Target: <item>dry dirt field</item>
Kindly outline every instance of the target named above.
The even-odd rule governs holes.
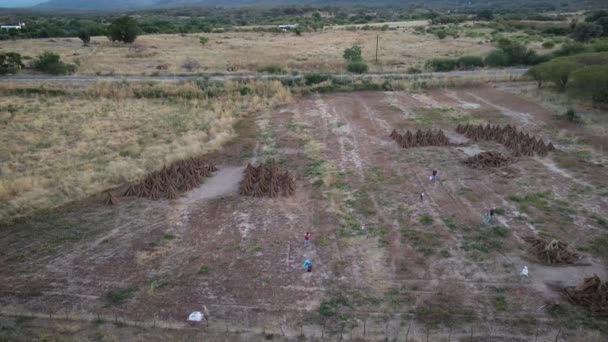
[[[306,33],[299,37],[291,33],[282,34],[250,32],[234,32],[202,34],[210,39],[204,47],[199,41],[200,34],[176,35],[141,35],[133,45],[110,43],[106,37],[94,37],[89,47],[84,47],[78,38],[58,39],[37,39],[0,42],[0,51],[18,51],[23,55],[34,57],[44,51],[52,51],[61,55],[64,61],[79,64],[77,74],[89,75],[100,74],[134,75],[208,73],[251,73],[270,66],[279,66],[287,71],[308,72],[345,72],[345,65],[342,55],[344,49],[356,44],[362,46],[364,59],[370,63],[370,72],[405,72],[410,66],[422,68],[427,59],[441,57],[458,57],[464,55],[484,55],[493,49],[491,42],[478,44],[480,39],[462,37],[457,39],[449,38],[442,40],[430,35],[415,34],[412,26],[395,31],[349,31],[336,29],[313,33]],[[200,67],[189,71],[182,67],[187,58],[199,61]],[[379,64],[374,64],[376,41],[376,35],[380,36],[378,60]]]
[[[279,340],[500,341],[606,341],[608,330],[605,320],[592,318],[586,309],[569,304],[560,294],[561,287],[575,285],[594,273],[606,280],[608,193],[606,167],[606,113],[592,108],[576,107],[591,124],[576,125],[555,119],[555,112],[531,86],[517,84],[410,92],[358,92],[308,95],[296,98],[291,104],[246,118],[236,127],[238,138],[210,156],[221,170],[200,187],[172,201],[120,198],[120,204],[106,207],[97,197],[3,227],[0,239],[0,336],[12,340]],[[507,152],[502,145],[485,141],[471,141],[454,131],[458,123],[510,124],[554,144],[558,150],[545,157],[522,157],[509,166],[493,170],[467,168],[461,160],[478,151]],[[297,177],[296,195],[286,198],[254,198],[238,196],[238,186],[245,164],[273,158]],[[581,252],[582,259],[577,266],[545,266],[532,259],[522,238],[536,234],[569,242]],[[456,146],[401,149],[389,136],[392,129],[442,128]],[[208,310],[209,326],[189,326],[184,321],[191,311]],[[482,225],[484,207],[500,207],[494,226]],[[431,184],[428,179],[431,168],[439,169],[440,181]],[[302,263],[306,258],[314,261],[313,273],[303,272]],[[312,232],[312,246],[303,248],[303,234]],[[530,270],[530,280],[520,279],[519,273],[526,264]],[[369,237],[362,234],[361,223],[369,227]],[[421,190],[426,194],[424,201],[418,200]]]

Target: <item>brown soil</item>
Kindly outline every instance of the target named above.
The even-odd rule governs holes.
[[[119,340],[178,338],[214,340],[284,338],[394,340],[408,335],[410,340],[466,340],[472,335],[478,340],[530,341],[538,333],[538,340],[552,340],[559,329],[568,341],[599,341],[606,337],[605,322],[593,320],[593,328],[580,329],[562,322],[589,322],[589,314],[563,302],[567,315],[555,318],[544,305],[559,296],[561,287],[577,285],[581,274],[606,276],[604,261],[591,253],[589,266],[552,267],[528,261],[524,237],[537,234],[571,242],[573,248],[588,246],[605,232],[593,215],[606,215],[605,175],[588,177],[576,169],[565,171],[555,165],[556,154],[524,158],[498,171],[469,168],[461,162],[468,157],[458,146],[428,146],[403,150],[388,137],[393,128],[416,131],[433,110],[445,110],[433,120],[433,130],[443,130],[446,137],[457,136],[457,124],[501,123],[522,127],[548,142],[554,139],[544,120],[549,120],[536,104],[518,98],[488,87],[459,90],[435,90],[427,93],[381,92],[345,93],[304,96],[290,106],[251,116],[238,125],[239,138],[208,159],[217,161],[219,171],[199,187],[174,199],[124,198],[108,207],[98,198],[2,227],[0,239],[1,310],[0,323],[35,339],[45,332],[57,338],[87,339],[94,334]],[[243,165],[264,163],[273,158],[294,177],[297,190],[290,196],[252,198],[238,195]],[[184,322],[190,311],[209,311],[210,327],[191,327]],[[504,208],[493,227],[481,225],[486,207]],[[481,139],[476,142],[481,151],[509,152],[499,141]],[[524,264],[530,268],[530,283],[518,278]],[[40,314],[29,323],[14,319],[14,315]],[[312,234],[311,247],[303,248],[303,236],[307,230]],[[315,263],[311,274],[301,267],[306,258]],[[439,180],[432,184],[428,178],[432,169],[439,169]],[[150,335],[154,327],[173,328]],[[57,320],[66,311],[71,320]],[[111,324],[114,317],[125,326]],[[530,115],[519,115],[524,108]]]

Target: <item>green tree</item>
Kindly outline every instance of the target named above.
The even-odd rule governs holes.
[[[581,65],[577,63],[567,59],[556,59],[544,64],[546,69],[546,79],[554,83],[557,87],[560,92],[564,92],[571,78],[572,73],[581,67]]]
[[[38,71],[51,74],[58,75],[69,74],[74,72],[76,68],[74,64],[66,64],[60,61],[60,57],[58,54],[51,52],[47,51],[39,55],[33,63],[33,68]]]
[[[487,21],[491,21],[494,19],[494,15],[491,9],[485,9],[477,13],[476,18],[478,20]]]
[[[547,78],[547,74],[548,72],[547,67],[547,63],[542,63],[544,64],[537,65],[533,67],[528,70],[527,75],[534,79],[537,83],[538,88],[542,87],[543,83]]]
[[[587,42],[594,38],[601,36],[603,32],[603,28],[599,25],[594,23],[581,23],[577,24],[572,33],[572,38],[579,42]]]
[[[608,103],[608,65],[602,64],[604,65],[593,65],[581,68],[572,73],[572,82],[576,88],[576,89],[591,93],[593,101],[599,102]]]
[[[117,41],[128,43],[133,43],[136,39],[140,31],[140,27],[135,19],[129,16],[124,16],[113,21],[109,26],[107,31],[107,35],[110,40],[114,42]]]
[[[87,29],[83,29],[78,32],[78,36],[85,46],[89,43],[91,38],[91,34],[89,30]]]
[[[20,53],[10,52],[5,53],[0,53],[0,75],[10,74],[14,74],[20,71],[23,65]]]
[[[343,57],[346,61],[351,62],[360,62],[363,60],[362,55],[362,51],[361,47],[357,46],[353,46],[353,47],[345,49],[343,53]]]

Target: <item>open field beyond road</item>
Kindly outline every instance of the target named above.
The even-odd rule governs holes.
[[[98,196],[2,227],[0,239],[0,324],[0,337],[25,339],[212,340],[250,340],[281,339],[356,340],[461,341],[554,341],[557,333],[560,341],[605,341],[608,331],[605,320],[592,318],[587,310],[570,304],[559,294],[562,286],[574,286],[595,273],[606,281],[608,191],[606,175],[606,112],[582,108],[590,125],[576,125],[557,120],[543,93],[530,86],[514,84],[437,90],[333,93],[297,96],[287,104],[247,116],[234,127],[237,138],[210,155],[220,170],[200,187],[173,200],[151,200],[120,197],[117,206],[105,206]],[[502,145],[487,140],[472,141],[455,132],[456,124],[513,124],[525,132],[555,144],[558,150],[546,156],[519,157],[512,165],[496,169],[471,169],[461,162],[479,151],[510,152]],[[273,159],[296,176],[296,195],[285,198],[252,198],[237,195],[241,172],[247,163]],[[81,111],[61,109],[42,117],[40,108],[59,108],[58,100],[41,95],[27,105],[10,96],[2,105],[18,106],[10,125],[45,128],[48,138],[59,134],[63,122]],[[578,265],[545,266],[528,254],[524,237],[532,235],[561,239],[577,248],[582,257]],[[455,145],[402,149],[388,136],[394,128],[398,131],[441,128]],[[211,317],[209,327],[192,327],[182,323],[191,311],[206,309]],[[28,129],[2,143],[28,149],[38,143]],[[83,107],[97,121],[111,101],[87,105],[75,99],[62,106]],[[92,128],[82,127],[83,138],[65,142],[67,147],[82,144],[92,136],[103,140],[99,123]],[[500,209],[494,226],[482,225],[484,209],[494,205]],[[179,105],[179,112],[206,112],[206,105],[193,100]],[[175,104],[168,100],[159,101],[161,111],[148,120],[162,120]],[[138,140],[123,132],[120,140],[108,135],[107,144]],[[38,165],[64,152],[40,153]],[[312,246],[304,249],[302,238],[305,231],[312,232]],[[428,177],[432,168],[439,169],[439,182],[430,184]],[[302,263],[307,258],[314,262],[313,273],[303,272]],[[518,276],[524,264],[530,268],[529,281]],[[144,119],[139,109],[130,112],[138,122]],[[127,108],[137,107],[137,100],[126,99]],[[362,233],[361,223],[369,227],[369,238]],[[110,116],[106,120],[110,123],[121,118]]]
[[[251,73],[270,66],[279,66],[287,71],[308,72],[345,72],[345,63],[342,57],[344,49],[356,45],[362,46],[364,59],[370,63],[370,73],[404,72],[410,67],[422,68],[428,59],[442,57],[459,57],[463,55],[484,55],[493,49],[490,43],[479,43],[479,39],[469,38],[448,38],[441,40],[431,36],[414,34],[413,28],[403,30],[379,32],[369,31],[328,30],[297,36],[291,33],[280,34],[251,32],[232,32],[209,34],[201,34],[209,37],[209,42],[204,46],[199,43],[200,34],[176,35],[141,35],[133,45],[110,43],[106,37],[93,37],[90,46],[84,47],[78,38],[37,39],[10,41],[0,41],[0,51],[14,51],[26,56],[34,57],[47,50],[59,53],[64,61],[79,64],[77,73],[83,75],[107,74],[133,75],[207,73]],[[194,70],[186,70],[182,66],[187,59],[197,60],[201,67]],[[380,38],[379,64],[374,64],[376,41],[378,34]]]

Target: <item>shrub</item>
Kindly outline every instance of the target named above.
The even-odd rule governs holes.
[[[343,54],[343,58],[349,62],[359,62],[363,60],[362,55],[362,51],[361,47],[357,46],[353,46],[353,47],[345,49]]]
[[[427,60],[426,67],[427,69],[432,71],[441,72],[445,72],[455,70],[458,66],[458,61],[454,59],[444,58],[435,58],[437,59],[432,59],[428,61]]]
[[[496,50],[491,52],[488,56],[486,56],[484,60],[484,64],[490,66],[495,67],[499,67],[508,66],[509,64],[509,59],[507,55],[504,51],[500,50]]]
[[[420,68],[414,67],[409,67],[406,71],[407,74],[417,74],[422,73],[422,70],[418,69]]]
[[[136,20],[129,16],[124,16],[113,21],[109,26],[107,30],[107,35],[110,40],[114,42],[117,41],[128,43],[131,43],[135,41],[140,31],[139,25]]]
[[[558,50],[553,53],[553,55],[559,57],[572,55],[582,53],[587,51],[587,47],[581,43],[575,42],[567,42],[562,45]]]
[[[460,57],[457,61],[460,69],[473,69],[479,67],[483,67],[484,65],[483,59],[481,57],[473,56],[462,56],[464,57]]]
[[[347,67],[348,72],[356,73],[361,74],[366,73],[368,70],[368,66],[366,63],[362,62],[352,62],[348,64]]]
[[[555,43],[551,41],[545,41],[544,43],[543,41],[542,47],[546,49],[550,49],[554,47],[555,47]]]
[[[564,118],[569,121],[576,123],[581,121],[580,116],[578,116],[576,112],[572,109],[568,109],[564,114]]]
[[[592,48],[594,52],[608,52],[608,41],[606,40],[600,40],[593,43]]]
[[[446,30],[442,29],[438,30],[437,30],[433,33],[441,40],[447,37],[447,33]]]
[[[201,64],[196,60],[192,58],[188,58],[183,62],[182,67],[183,69],[189,72],[195,71],[201,68]]]
[[[501,39],[498,43],[499,49],[503,51],[507,57],[507,65],[527,65],[534,64],[536,60],[537,56],[533,50],[529,50],[526,46],[518,42],[506,39]]]
[[[36,58],[33,63],[33,68],[38,71],[55,75],[60,75],[73,73],[77,67],[72,64],[66,64],[60,61],[60,56],[55,53],[47,51],[43,53]]]
[[[270,65],[268,66],[262,67],[258,69],[258,72],[264,72],[272,74],[280,74],[285,73],[285,71],[281,66],[275,65]]]
[[[331,76],[326,74],[323,74],[313,73],[311,74],[306,74],[305,73],[304,78],[306,85],[312,85],[321,83],[326,81],[331,80]]]
[[[10,74],[14,74],[21,70],[23,66],[22,59],[21,55],[19,53],[11,52],[5,53],[0,53],[0,75]]]
[[[204,45],[208,43],[209,39],[209,38],[205,36],[201,36],[200,38],[199,36],[199,40],[200,44]]]

